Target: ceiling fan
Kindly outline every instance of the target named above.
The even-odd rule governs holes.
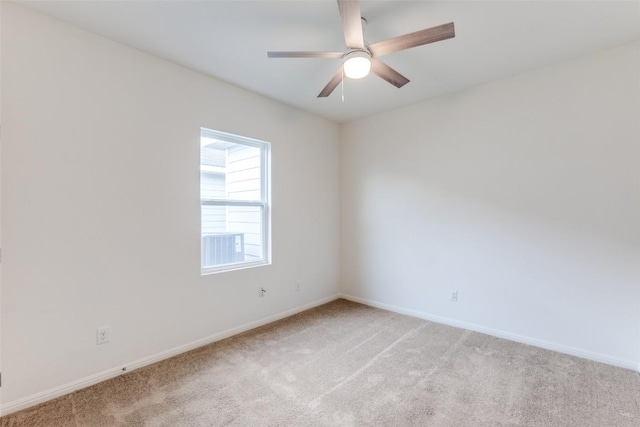
[[[378,59],[380,57],[395,52],[455,37],[454,26],[453,22],[403,35],[368,45],[365,44],[363,34],[363,20],[357,0],[337,0],[339,11],[341,17],[347,52],[281,51],[270,51],[266,53],[269,58],[343,58],[343,64],[327,85],[323,88],[318,97],[328,97],[340,82],[344,73],[347,77],[355,79],[365,77],[370,71],[395,86],[399,88],[408,83],[408,79]]]

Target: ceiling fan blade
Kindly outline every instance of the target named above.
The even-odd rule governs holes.
[[[371,71],[375,74],[398,88],[400,88],[409,82],[409,79],[408,79],[381,61],[377,59],[372,59],[372,64]]]
[[[322,90],[318,96],[318,98],[323,97],[328,97],[341,81],[343,76],[343,66],[341,66],[336,73],[329,82]]]
[[[304,51],[287,51],[283,52],[275,51],[268,51],[267,54],[268,58],[342,58],[345,54],[342,52],[326,52]]]
[[[360,8],[357,0],[338,0],[338,5],[340,14],[342,21],[343,29],[346,45],[349,49],[365,49],[364,42]]]
[[[454,22],[407,34],[370,45],[369,49],[374,57],[379,57],[391,53],[443,40],[455,37]]]

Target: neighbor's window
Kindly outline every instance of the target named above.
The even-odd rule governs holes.
[[[269,143],[230,134],[201,128],[200,188],[201,208],[201,264],[202,274],[269,263]]]

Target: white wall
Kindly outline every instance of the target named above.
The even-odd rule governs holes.
[[[339,213],[338,166],[338,125],[131,49],[7,2],[2,2],[2,209],[2,386],[4,407],[42,392],[233,328],[331,297],[338,292]],[[273,265],[207,276],[200,276],[200,126],[272,142]],[[110,344],[95,346],[96,327],[110,324],[113,334]],[[258,285],[269,289],[266,298],[257,298]],[[296,278],[302,282],[302,292],[293,292]]]
[[[640,360],[640,205],[640,44],[636,43],[343,125],[341,132],[342,291],[347,294],[417,314],[542,345],[636,369]],[[449,290],[459,291],[459,303],[449,302]]]

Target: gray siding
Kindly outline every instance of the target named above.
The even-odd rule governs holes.
[[[227,157],[227,191],[229,199],[242,200],[261,200],[261,150],[257,148],[248,146],[236,146],[229,149]],[[245,236],[245,260],[250,261],[260,259],[262,255],[262,209],[258,207],[228,207],[228,231],[234,231],[243,232]]]
[[[207,234],[226,231],[227,224],[226,217],[226,207],[222,206],[202,206],[201,210],[202,222],[202,233]],[[201,198],[207,199],[226,198],[225,180],[225,176],[221,174],[201,172]]]

